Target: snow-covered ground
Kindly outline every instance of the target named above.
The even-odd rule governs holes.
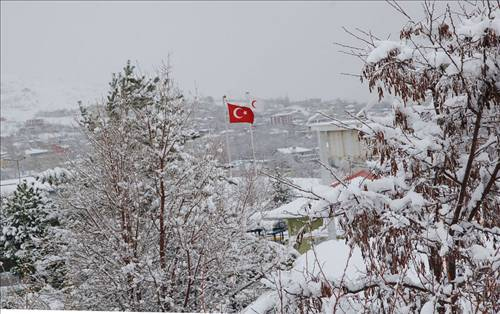
[[[246,308],[242,313],[249,314],[264,314],[271,310],[276,306],[280,299],[277,291],[275,290],[276,286],[285,288],[288,294],[292,294],[296,293],[317,295],[321,288],[321,280],[311,280],[314,278],[319,278],[329,282],[352,281],[356,281],[365,271],[365,264],[360,251],[357,247],[351,251],[351,248],[341,240],[330,240],[321,243],[315,246],[296,260],[290,270],[272,274],[270,280],[264,280],[264,283],[273,289],[263,294]]]

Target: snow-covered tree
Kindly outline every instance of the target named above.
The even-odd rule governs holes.
[[[2,232],[0,240],[1,250],[4,269],[8,269],[21,279],[20,283],[10,287],[3,288],[0,307],[15,309],[25,308],[34,309],[63,309],[65,294],[68,289],[66,278],[66,258],[68,234],[65,228],[65,210],[55,202],[53,192],[57,191],[58,187],[47,182],[65,182],[70,173],[60,168],[48,170],[39,174],[36,181],[30,184],[24,182],[19,185],[13,195],[7,197],[2,207]]]
[[[376,121],[363,127],[364,137],[380,157],[377,175],[383,180],[394,178],[390,191],[379,191],[366,202],[371,205],[352,206],[351,215],[345,222],[352,242],[361,243],[364,252],[390,258],[370,263],[375,271],[372,276],[380,280],[386,274],[403,274],[411,267],[418,273],[412,284],[407,283],[398,303],[387,303],[388,307],[412,306],[415,310],[425,305],[442,312],[447,309],[489,311],[498,308],[499,289],[497,280],[499,273],[497,241],[500,235],[496,228],[500,227],[498,176],[499,169],[500,109],[499,87],[500,75],[500,9],[497,3],[484,2],[457,14],[449,7],[439,16],[431,6],[426,9],[426,22],[411,22],[402,29],[400,42],[378,41],[368,56],[363,75],[368,81],[370,88],[377,88],[381,97],[386,93],[396,94],[393,120]],[[380,230],[372,235],[360,232],[359,227],[369,223],[371,230]],[[401,288],[390,288],[394,296]],[[409,280],[400,275],[399,281]]]
[[[273,206],[276,207],[280,206],[289,202],[292,200],[292,191],[290,187],[285,184],[280,180],[272,180],[273,196],[272,203],[273,201]],[[281,177],[280,171],[276,170],[274,174],[277,177]]]
[[[393,115],[388,117],[360,119],[360,135],[372,151],[375,159],[367,163],[376,179],[355,179],[341,184],[332,190],[332,204],[343,226],[349,245],[360,248],[366,266],[364,271],[353,278],[348,272],[342,279],[329,276],[328,268],[323,268],[317,277],[308,277],[307,284],[300,284],[301,289],[289,289],[299,281],[293,278],[278,290],[285,296],[276,303],[276,310],[293,307],[311,312],[471,312],[494,313],[499,311],[500,241],[499,147],[500,135],[500,11],[498,2],[483,1],[472,4],[458,5],[453,9],[448,6],[439,14],[429,2],[424,5],[426,17],[422,22],[411,19],[398,4],[390,3],[409,18],[397,41],[379,40],[366,31],[357,35],[369,48],[349,46],[353,53],[365,61],[361,76],[381,99],[392,94]]]
[[[32,274],[35,270],[35,263],[40,256],[40,250],[47,236],[49,226],[54,222],[53,218],[50,214],[50,204],[41,191],[32,183],[22,182],[17,187],[16,191],[2,203],[0,239],[1,259],[4,260],[6,265],[11,265],[11,271],[22,276],[26,276]]]
[[[241,298],[245,289],[252,286],[254,277],[246,274],[253,266],[247,263],[249,259],[262,260],[257,254],[263,250],[250,250],[243,257],[235,248],[237,242],[260,246],[260,240],[246,235],[242,227],[241,202],[234,199],[232,185],[226,182],[223,171],[214,157],[216,150],[212,145],[195,141],[196,134],[191,127],[189,106],[174,85],[167,68],[154,77],[138,76],[128,63],[122,74],[114,75],[106,102],[93,111],[82,107],[82,128],[90,143],[90,151],[74,170],[72,183],[64,189],[64,198],[72,209],[70,228],[72,234],[68,264],[70,280],[74,286],[71,307],[76,309],[154,311],[223,311],[236,310],[245,304]],[[279,261],[283,254],[276,254]],[[269,246],[266,252],[273,252]]]

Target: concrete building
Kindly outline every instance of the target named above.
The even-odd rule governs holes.
[[[363,162],[366,158],[367,152],[358,138],[358,131],[349,128],[350,126],[354,127],[358,126],[358,122],[354,120],[343,121],[344,127],[328,122],[318,123],[309,125],[312,131],[317,132],[320,159],[323,163],[345,174],[348,174],[360,169]],[[330,174],[326,169],[322,169],[321,178],[323,184],[330,184],[331,178]]]

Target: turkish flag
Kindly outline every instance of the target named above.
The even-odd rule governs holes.
[[[229,122],[232,123],[249,123],[253,124],[254,120],[254,115],[252,110],[248,107],[240,106],[228,103],[227,102],[228,107],[229,117]]]

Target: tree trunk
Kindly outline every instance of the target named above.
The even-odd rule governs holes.
[[[162,177],[160,177],[160,205],[159,222],[160,226],[159,245],[160,253],[159,251],[160,257],[160,266],[163,271],[166,267],[165,238],[165,225],[164,221],[165,203],[165,191],[164,182]],[[160,161],[160,169],[163,173],[164,166],[164,162],[162,158]]]

